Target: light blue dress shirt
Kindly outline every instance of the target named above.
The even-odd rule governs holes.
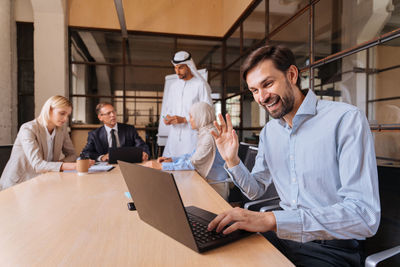
[[[196,170],[190,160],[191,156],[196,152],[194,151],[190,154],[185,154],[179,157],[172,157],[173,162],[162,162],[162,170]],[[228,176],[223,166],[225,162],[222,158],[217,148],[216,150],[216,154],[211,168],[206,178],[210,180],[217,181],[222,181],[227,180]]]
[[[363,239],[376,233],[380,220],[380,205],[378,185],[377,169],[373,139],[365,115],[355,107],[344,103],[319,100],[310,89],[293,119],[292,128],[282,119],[274,119],[267,123],[260,134],[259,150],[256,158],[256,162],[251,175],[242,162],[227,171],[233,176],[235,184],[251,199],[260,198],[273,181],[281,200],[280,205],[284,210],[273,211],[277,225],[277,234],[279,238],[303,242],[315,240],[344,239]]]

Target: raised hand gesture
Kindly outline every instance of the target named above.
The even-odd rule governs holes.
[[[215,120],[214,123],[215,127],[217,128],[218,132],[211,132],[216,142],[217,147],[222,157],[226,162],[227,166],[230,168],[235,166],[239,164],[240,160],[238,156],[238,151],[239,145],[238,136],[233,128],[231,119],[229,114],[226,114],[226,122],[220,113],[218,116],[220,120],[221,124],[220,126]]]

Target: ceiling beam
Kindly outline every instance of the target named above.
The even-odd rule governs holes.
[[[124,12],[123,3],[122,5],[122,0],[114,0],[115,5],[119,21],[121,29],[122,35],[123,38],[126,39],[128,38],[128,35],[127,30],[125,17]]]

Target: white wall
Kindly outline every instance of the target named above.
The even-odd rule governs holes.
[[[54,0],[50,1],[44,0],[31,0],[34,18],[34,59],[35,81],[35,116],[39,115],[42,106],[47,99],[54,95],[59,95],[68,96],[68,62],[67,58],[68,52],[68,45],[66,13],[66,3],[62,0]]]
[[[16,44],[16,30],[13,12],[14,8],[12,0],[4,0],[0,2],[0,60],[0,90],[1,94],[0,101],[0,144],[11,144],[16,134],[17,128],[15,124],[13,126],[13,121],[16,121],[16,102],[17,96],[16,91],[16,60],[15,56]]]
[[[34,18],[33,17],[33,12],[32,5],[30,0],[15,0],[15,20],[21,22],[33,22]]]
[[[16,21],[29,22],[34,22],[34,54],[35,86],[35,116],[37,116],[44,102],[51,96],[57,94],[68,96],[68,62],[67,58],[68,46],[66,12],[66,0],[0,0],[0,91],[1,95],[0,100],[0,144],[10,144],[14,142],[18,131],[18,117],[17,70]]]

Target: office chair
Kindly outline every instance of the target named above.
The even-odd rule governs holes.
[[[400,200],[399,190],[400,186],[400,168],[391,166],[378,166],[378,175],[381,211],[381,219],[379,228],[375,236],[366,239],[361,242],[366,259],[365,260],[365,266],[369,267],[378,265],[379,266],[400,266],[400,207],[398,204]]]
[[[278,204],[280,200],[278,196],[274,185],[272,183],[267,190],[261,198],[257,200],[252,201],[245,196],[239,191],[242,197],[241,201],[244,203],[243,208],[258,211],[265,211],[271,209],[276,209],[280,208]],[[256,157],[258,153],[258,148],[254,146],[249,146],[246,155],[245,159],[243,163],[248,169],[251,172],[254,166]]]
[[[258,147],[253,146],[249,146],[248,148],[244,162],[243,162],[244,164],[248,169],[251,172],[255,164],[255,160],[258,153]]]
[[[381,224],[376,235],[365,240],[360,241],[361,251],[365,255],[371,254],[367,257],[362,255],[365,260],[365,267],[372,267],[385,260],[391,258],[389,261],[382,263],[383,266],[399,266],[400,254],[400,244],[399,240],[400,234],[399,228],[400,210],[400,206],[398,205],[400,198],[398,193],[398,189],[400,185],[400,181],[398,178],[400,174],[400,168],[396,168],[382,167],[378,166],[379,187],[381,206]],[[249,209],[252,204],[261,204],[265,205],[259,210],[262,212],[276,210],[277,206],[268,203],[274,201],[275,198],[260,200],[246,203],[245,208]]]
[[[0,177],[10,157],[13,145],[0,145]]]
[[[244,196],[238,187],[237,187],[232,183],[230,187],[230,191],[229,200],[230,203],[235,203],[235,205],[239,205],[242,206],[242,204],[244,201]],[[250,146],[255,146],[253,145],[248,143],[242,142],[239,143],[238,155],[241,161],[244,163],[246,158],[247,152]]]
[[[241,161],[244,162],[245,162],[246,157],[247,153],[248,150],[250,146],[253,146],[254,148],[254,145],[248,143],[242,142],[239,143],[238,155]]]
[[[365,267],[375,267],[378,263],[396,255],[400,253],[400,245],[377,253],[371,255],[366,258],[365,263]]]

